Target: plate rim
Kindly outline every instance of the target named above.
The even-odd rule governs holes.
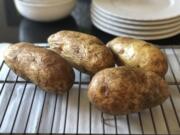
[[[163,24],[159,25],[137,25],[129,24],[121,22],[122,23],[115,21],[112,20],[112,19],[101,16],[100,14],[95,11],[91,11],[91,15],[92,15],[99,19],[103,21],[106,20],[106,22],[113,25],[117,27],[122,27],[127,29],[138,30],[157,30],[168,29],[176,27],[180,25],[180,21],[179,23],[178,21],[174,23],[170,23],[162,25]],[[121,24],[122,26],[119,25]]]
[[[101,11],[95,7],[94,8],[92,4],[91,6],[91,10],[93,10],[97,12],[103,16],[104,16],[109,19],[113,19],[111,20],[119,22],[121,23],[122,22],[127,24],[136,25],[150,26],[151,24],[151,26],[156,25],[162,25],[172,23],[178,21],[180,21],[180,16],[173,19],[168,20],[164,21],[152,21],[154,22],[150,21],[152,22],[145,21],[147,22],[139,21],[125,20],[121,18],[111,17],[113,16],[108,15],[105,13]],[[97,9],[94,9],[95,8]]]
[[[144,21],[142,22],[151,21],[160,21],[172,19],[178,17],[180,17],[180,7],[179,9],[179,13],[175,13],[177,14],[170,17],[159,18],[157,19],[158,18],[154,19],[156,18],[152,19],[154,18],[148,19],[141,18],[141,19],[136,17],[136,18],[127,17],[121,16],[123,15],[113,13],[107,10],[106,10],[98,5],[97,2],[98,1],[100,0],[92,0],[92,4],[96,6],[98,9],[99,7],[99,10],[103,11],[105,13],[114,17],[120,18],[125,20],[136,21]],[[175,0],[176,2],[179,0]]]
[[[172,33],[167,34],[159,36],[148,36],[134,35],[130,34],[132,35],[126,33],[118,32],[112,30],[108,30],[108,29],[103,27],[96,24],[97,23],[92,20],[93,25],[100,30],[111,35],[116,36],[123,36],[135,38],[145,40],[158,40],[172,37],[177,35],[180,34],[180,31],[179,30]]]
[[[112,24],[106,24],[108,23],[97,20],[97,18],[95,18],[92,16],[91,15],[92,20],[94,20],[101,25],[105,26],[103,27],[109,27],[107,28],[111,27],[112,30],[115,30],[120,32],[129,33],[127,34],[142,35],[146,36],[155,35],[161,35],[170,33],[176,31],[178,29],[179,31],[180,27],[180,24],[178,28],[174,27],[172,30],[172,28],[167,30],[163,30],[163,32],[158,30],[156,32],[155,30],[150,32],[151,31],[144,31],[132,30],[121,27],[117,27],[110,25]]]

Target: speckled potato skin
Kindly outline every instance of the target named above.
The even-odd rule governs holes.
[[[118,64],[123,65],[127,65],[135,67],[139,67],[149,71],[152,71],[158,74],[163,77],[164,77],[166,73],[168,68],[167,59],[164,53],[158,48],[151,44],[141,40],[131,38],[123,37],[118,37],[107,43],[107,45],[112,51],[115,55]]]
[[[135,112],[138,112],[144,109],[158,105],[162,103],[170,95],[167,84],[160,76],[153,72],[149,71],[145,71],[139,68],[137,68],[122,66],[123,67],[111,68],[105,69],[97,73],[92,79],[89,85],[88,91],[88,95],[90,102],[103,112],[115,115],[122,115]]]
[[[24,78],[24,79],[32,81],[34,83],[44,90],[48,92],[54,92],[58,94],[62,94],[67,91],[72,87],[74,80],[74,72],[71,66],[62,58],[57,54],[50,50],[43,48],[35,46],[33,44],[22,42],[23,43],[19,43],[12,45],[10,45],[8,49],[5,51],[4,55],[5,63],[18,75]]]
[[[111,50],[106,47],[97,37],[90,35],[78,32],[70,31],[60,31],[50,36],[48,39],[49,44],[51,49],[53,50],[64,58],[74,67],[80,70],[81,71],[92,75],[101,70],[105,68],[112,67],[116,64],[115,63]]]

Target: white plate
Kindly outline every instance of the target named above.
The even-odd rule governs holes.
[[[176,17],[180,15],[180,0],[93,0],[94,5],[95,5],[100,9],[108,14],[113,16],[131,20],[149,21],[160,20],[164,20]]]
[[[137,35],[129,34],[117,31],[111,29],[111,27],[107,27],[109,28],[102,26],[104,25],[99,24],[94,20],[92,20],[93,24],[99,29],[105,32],[115,36],[123,36],[135,38],[145,40],[156,40],[163,39],[167,38],[172,37],[179,34],[180,32],[179,30],[175,31],[174,32],[162,35],[150,36]]]
[[[107,23],[107,24],[112,25],[116,27],[120,27],[128,29],[139,30],[159,30],[170,29],[176,27],[178,27],[180,25],[180,21],[174,22],[175,23],[170,23],[162,25],[163,24],[159,25],[152,25],[154,26],[148,25],[150,26],[146,25],[139,25],[127,24],[122,22],[118,22],[106,17],[102,16],[94,10],[91,10],[91,14],[99,20],[100,20]]]
[[[172,23],[179,21],[180,21],[180,16],[174,17],[176,18],[171,18],[166,20],[152,21],[145,21],[129,20],[117,17],[114,17],[108,14],[107,14],[101,10],[97,9],[99,8],[97,7],[93,4],[90,6],[92,7],[91,10],[96,11],[96,12],[104,17],[107,17],[105,18],[110,19],[119,23],[124,23],[134,25],[144,25],[142,26],[146,25],[144,26],[149,25],[147,26],[152,25],[150,26],[157,25],[162,25]]]
[[[147,36],[162,35],[174,32],[175,31],[178,29],[180,29],[180,25],[177,27],[172,28],[168,29],[158,30],[153,30],[149,31],[151,30],[147,31],[149,30],[144,31],[140,30],[127,29],[122,27],[117,27],[111,24],[107,23],[107,21],[103,21],[99,19],[92,14],[91,15],[92,20],[94,20],[99,24],[100,24],[105,27],[110,28],[113,30],[126,33],[129,34],[140,35]]]

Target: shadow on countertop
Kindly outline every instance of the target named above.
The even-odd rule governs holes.
[[[47,37],[51,34],[61,30],[67,29],[68,30],[73,30],[91,34],[96,36],[100,38],[105,43],[114,38],[115,36],[106,33],[98,29],[92,24],[90,16],[90,8],[91,0],[77,0],[76,8],[74,10],[70,16],[62,20],[56,21],[57,22],[45,23],[35,22],[24,18],[24,17],[20,16],[16,9],[14,5],[13,0],[0,0],[0,20],[1,18],[0,25],[0,42],[17,42],[21,41],[34,42],[42,43],[47,42]],[[160,45],[180,45],[180,34],[176,36],[174,36],[174,37],[161,40],[149,41],[148,42],[154,43]]]

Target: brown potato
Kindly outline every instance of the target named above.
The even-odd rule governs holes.
[[[105,68],[112,67],[115,65],[115,64],[112,52],[97,38],[94,36],[78,32],[68,31],[61,31],[57,33],[52,35],[48,38],[48,43],[49,41],[50,48],[56,52],[64,58],[74,67],[85,73],[94,74],[99,71]]]
[[[159,49],[153,45],[144,41],[136,39],[124,37],[118,37],[107,43],[107,46],[112,50],[115,55],[118,64],[122,65],[126,65],[135,67],[139,67],[149,71],[152,71],[158,74],[163,77],[164,77],[167,71],[168,67],[167,60],[165,54]]]
[[[170,94],[168,90],[168,86],[166,82],[158,75],[155,73],[150,71],[146,71],[142,69],[124,66],[121,67],[105,69],[97,73],[92,79],[89,85],[88,91],[88,95],[89,99],[91,102],[93,104],[102,111],[106,113],[109,113],[115,115],[122,115],[134,112],[138,112],[144,109],[158,105],[165,101]]]
[[[35,46],[29,43],[21,42],[23,43],[19,43],[12,45],[10,45],[8,49],[5,51],[4,58],[7,65],[18,75],[26,79],[31,81],[37,85],[41,88],[48,92],[54,92],[60,94],[61,94],[67,91],[72,87],[74,80],[74,72],[71,66],[62,58],[57,54],[50,50],[43,48]]]

